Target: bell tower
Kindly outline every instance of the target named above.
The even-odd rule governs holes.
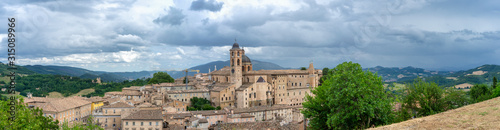
[[[244,54],[244,50],[240,48],[238,44],[235,39],[235,42],[230,50],[230,65],[231,69],[230,76],[230,83],[235,83],[238,89],[242,84],[242,61],[243,63],[242,59]]]

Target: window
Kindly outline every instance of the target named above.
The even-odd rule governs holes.
[[[229,97],[229,100],[231,100],[231,97]]]
[[[132,125],[135,126],[135,122],[132,122]]]
[[[158,126],[158,124],[160,123],[156,122],[156,126]]]
[[[149,122],[150,127],[152,124],[152,122]]]
[[[114,111],[113,109],[113,113],[116,113],[115,109]]]
[[[142,127],[144,125],[142,121],[141,124]]]
[[[128,122],[126,122],[126,125],[128,125]]]

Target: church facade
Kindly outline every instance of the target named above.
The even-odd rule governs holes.
[[[229,51],[230,60],[230,64],[221,69],[209,73],[211,80],[216,83],[212,87],[210,93],[210,99],[214,106],[244,108],[258,106],[271,106],[277,104],[282,104],[291,106],[300,105],[305,101],[305,95],[307,94],[311,95],[311,90],[318,86],[322,71],[314,69],[313,63],[309,63],[309,68],[305,70],[292,69],[286,70],[253,70],[252,64],[250,58],[245,55],[245,50],[239,47],[239,43],[234,43],[232,47]]]

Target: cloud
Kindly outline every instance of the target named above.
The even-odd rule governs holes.
[[[273,62],[283,66],[292,67],[306,66],[311,59],[317,67],[333,67],[340,62],[352,60],[368,67],[380,65],[385,66],[412,66],[428,68],[442,68],[446,66],[470,66],[474,64],[500,64],[500,59],[494,56],[500,54],[500,35],[500,11],[497,7],[499,1],[489,0],[479,2],[443,0],[435,1],[418,0],[404,1],[377,0],[373,1],[287,0],[278,2],[274,1],[222,0],[196,0],[192,1],[176,0],[143,0],[121,1],[108,0],[74,1],[7,1],[0,4],[0,17],[16,17],[18,21],[16,31],[19,39],[16,50],[22,64],[49,64],[68,65],[77,67],[81,66],[89,69],[121,71],[178,68],[185,68],[217,60],[228,60],[227,53],[236,37],[240,46],[244,46],[248,56],[254,60],[261,60]],[[0,33],[1,43],[5,43],[5,33]],[[6,30],[8,26],[0,26],[0,30]],[[0,55],[6,55],[6,51],[0,51]]]
[[[224,2],[218,2],[214,0],[195,0],[191,3],[190,10],[198,11],[205,10],[206,10],[214,12],[220,11],[222,7],[224,4]]]
[[[183,21],[186,16],[187,15],[182,14],[182,10],[174,7],[170,7],[170,8],[167,15],[166,15],[159,17],[153,21],[154,23],[162,25],[170,24],[171,25],[178,25],[182,24]]]

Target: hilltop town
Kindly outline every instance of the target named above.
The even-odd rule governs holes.
[[[245,54],[245,50],[239,47],[239,43],[234,43],[229,52],[230,64],[220,69],[214,68],[208,73],[199,73],[194,76],[187,76],[188,83],[185,83],[185,77],[176,79],[174,83],[163,83],[140,86],[123,87],[122,91],[107,92],[104,97],[92,97],[88,98],[79,96],[60,98],[36,97],[29,95],[24,101],[30,107],[37,107],[43,109],[44,116],[51,116],[55,121],[72,123],[79,122],[87,123],[88,117],[93,117],[94,122],[106,129],[134,130],[139,129],[195,129],[264,128],[297,129],[304,127],[304,117],[300,111],[306,95],[312,95],[310,91],[319,85],[319,80],[322,75],[322,70],[315,70],[312,62],[307,69],[271,70],[253,70],[251,59]],[[211,101],[211,106],[222,108],[219,110],[210,110],[188,111],[188,107],[191,103],[191,99],[195,97]]]

